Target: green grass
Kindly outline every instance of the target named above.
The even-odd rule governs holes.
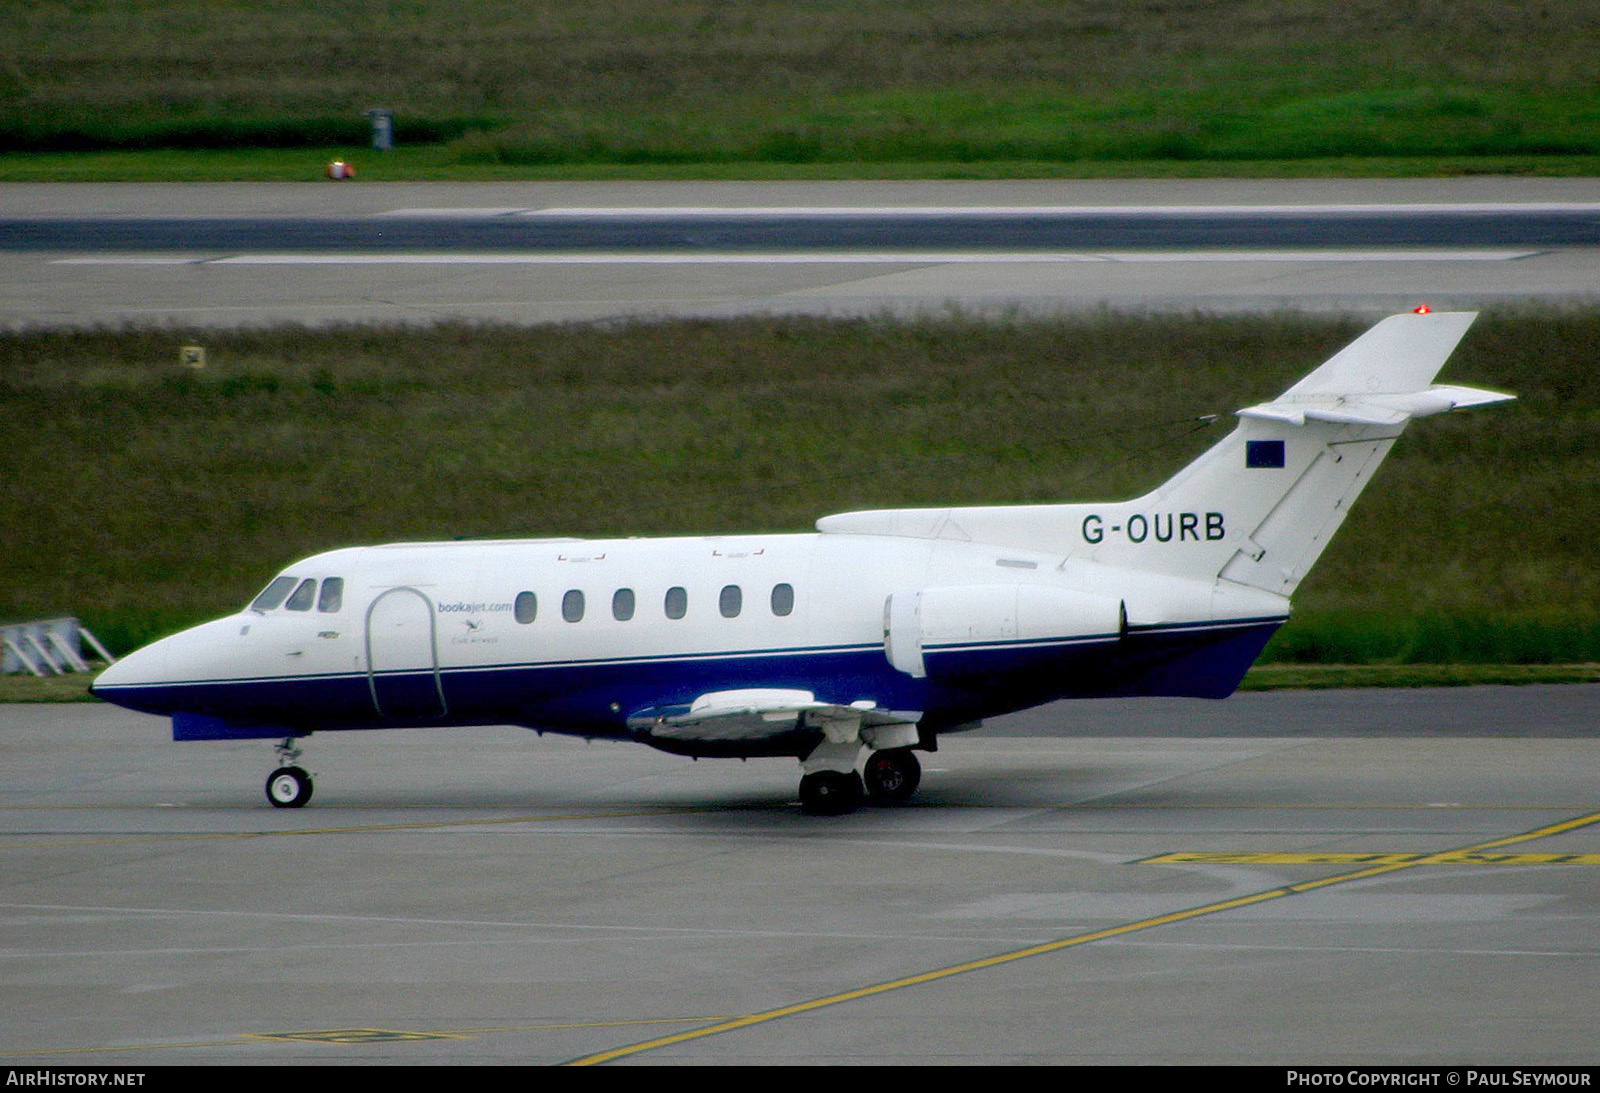
[[[1586,177],[1600,176],[1600,154],[1575,156],[1439,156],[1232,160],[1110,160],[868,161],[809,163],[744,161],[687,162],[667,164],[602,162],[523,164],[491,161],[463,162],[452,149],[439,145],[408,146],[382,154],[355,144],[308,148],[154,149],[71,152],[0,152],[0,182],[138,182],[323,181],[326,164],[338,159],[356,166],[358,182],[410,181],[671,180],[700,181],[1107,179],[1132,178],[1376,178],[1473,176]]]
[[[85,673],[74,673],[58,676],[36,677],[24,674],[0,676],[0,703],[53,703],[98,701],[87,690],[97,672]]]
[[[1429,162],[1464,170],[1559,171],[1600,157],[1600,92],[1593,78],[1598,0],[1313,3],[1308,0],[1187,0],[1135,5],[1118,0],[891,3],[887,0],[748,0],[729,6],[694,0],[616,0],[599,6],[541,0],[335,5],[292,0],[266,6],[235,0],[43,2],[12,6],[0,44],[0,152],[12,153],[3,177],[97,177],[114,159],[66,159],[48,153],[362,148],[371,106],[393,109],[399,141],[427,148],[427,156],[402,161],[420,177],[596,177],[594,170],[656,177],[688,169],[691,177],[814,177],[1075,175],[1115,164],[1119,173],[1242,172],[1287,172],[1291,163],[1381,162],[1380,174],[1413,173]],[[275,177],[283,159],[263,154],[253,175],[204,156],[182,162],[220,170],[200,177]]]
[[[0,619],[79,615],[115,651],[236,608],[292,559],[335,546],[408,539],[802,530],[826,512],[881,506],[1116,499],[1150,489],[1219,437],[1222,426],[1196,429],[1194,415],[1228,411],[1275,394],[1363,329],[1357,322],[1289,315],[1239,318],[1090,316],[1052,320],[990,320],[958,315],[919,320],[794,318],[521,327],[476,326],[208,331],[150,329],[0,334],[0,438],[10,452],[39,452],[0,494]],[[1480,320],[1449,365],[1445,378],[1518,392],[1512,405],[1424,421],[1406,435],[1296,598],[1297,617],[1267,650],[1276,662],[1545,664],[1600,662],[1600,506],[1592,484],[1600,479],[1600,311],[1491,314]],[[210,367],[194,373],[177,364],[179,345],[204,344]]]
[[[1260,664],[1250,670],[1240,688],[1245,691],[1345,688],[1474,686],[1487,685],[1575,684],[1600,682],[1600,663],[1580,664],[1503,665],[1499,664],[1331,665],[1294,665]]]

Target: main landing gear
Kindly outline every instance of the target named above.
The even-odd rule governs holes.
[[[802,777],[799,789],[800,802],[803,812],[816,815],[843,815],[854,811],[865,798],[878,805],[899,804],[909,799],[920,783],[921,773],[920,763],[910,747],[897,747],[871,752],[862,775],[850,770],[820,769],[811,770]],[[806,764],[822,760],[814,752]]]
[[[854,811],[860,804],[863,794],[862,778],[853,771],[845,772],[823,770],[803,775],[799,789],[802,811],[816,815],[842,815]]]
[[[314,787],[311,776],[302,768],[294,764],[302,755],[301,750],[294,746],[294,737],[289,737],[275,747],[280,759],[280,767],[268,777],[265,788],[268,799],[275,808],[300,808],[310,800]]]
[[[919,786],[921,775],[920,762],[910,748],[894,748],[874,752],[868,757],[863,774],[866,792],[876,804],[895,804],[908,800]]]

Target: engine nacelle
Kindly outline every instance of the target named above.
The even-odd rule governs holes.
[[[917,679],[927,677],[926,655],[946,651],[1015,647],[1071,642],[1110,642],[1119,640],[1126,626],[1122,600],[1040,585],[974,585],[941,587],[892,593],[885,603],[885,652],[892,666]]]

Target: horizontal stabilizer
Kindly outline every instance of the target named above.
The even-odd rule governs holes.
[[[1437,396],[1447,398],[1451,401],[1450,410],[1461,410],[1516,400],[1516,396],[1512,394],[1462,386],[1444,385],[1436,385],[1430,388],[1430,393]]]
[[[1237,411],[1240,417],[1302,425],[1308,420],[1353,425],[1400,425],[1411,419],[1513,400],[1514,395],[1460,386],[1434,385],[1422,391],[1407,393],[1385,393],[1347,396],[1327,395],[1305,396],[1294,399],[1284,398]]]

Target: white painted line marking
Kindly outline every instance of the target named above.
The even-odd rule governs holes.
[[[561,218],[592,217],[732,217],[736,218],[773,217],[1064,217],[1169,216],[1344,215],[1481,214],[1600,213],[1600,202],[1471,203],[1244,205],[964,206],[751,206],[729,207],[703,206],[621,206],[553,207],[516,211],[519,216]]]
[[[1542,253],[1537,250],[1492,249],[1430,250],[1321,250],[1090,252],[972,252],[817,251],[758,253],[696,252],[656,253],[613,252],[330,254],[247,254],[216,258],[84,257],[52,260],[53,265],[114,266],[179,265],[287,266],[610,265],[868,265],[1249,263],[1495,262],[1522,259]]]
[[[441,218],[491,218],[526,214],[533,211],[525,207],[416,207],[393,209],[375,215],[391,217]]]
[[[130,266],[161,266],[198,264],[207,260],[193,256],[173,257],[141,256],[127,256],[123,257],[58,259],[50,261],[51,265],[107,265]]]
[[[1540,250],[1475,249],[1395,250],[1239,251],[1194,251],[1106,253],[1102,257],[1107,261],[1133,263],[1192,262],[1409,262],[1509,261],[1538,255]]]
[[[1491,956],[1536,957],[1561,959],[1598,957],[1600,953],[1590,950],[1548,950],[1424,947],[1380,947],[1368,946],[1260,944],[1238,943],[1133,940],[1118,938],[1108,940],[1105,944],[1134,948],[1189,949],[1209,951],[1330,953],[1411,954],[1466,956]]]
[[[10,909],[105,914],[120,918],[133,916],[165,918],[188,917],[232,919],[245,918],[317,924],[391,925],[574,931],[581,935],[616,934],[623,938],[641,935],[662,937],[823,938],[840,937],[873,940],[904,940],[904,933],[844,933],[774,929],[733,929],[718,927],[687,927],[656,925],[598,924],[577,922],[463,919],[211,909],[120,907],[102,905],[3,904],[0,908]],[[963,935],[927,934],[928,940],[989,940],[1010,944],[1019,939],[1002,935],[992,938]],[[8,949],[0,951],[0,960],[54,955]],[[56,955],[137,954],[145,949],[76,952],[64,951]]]

